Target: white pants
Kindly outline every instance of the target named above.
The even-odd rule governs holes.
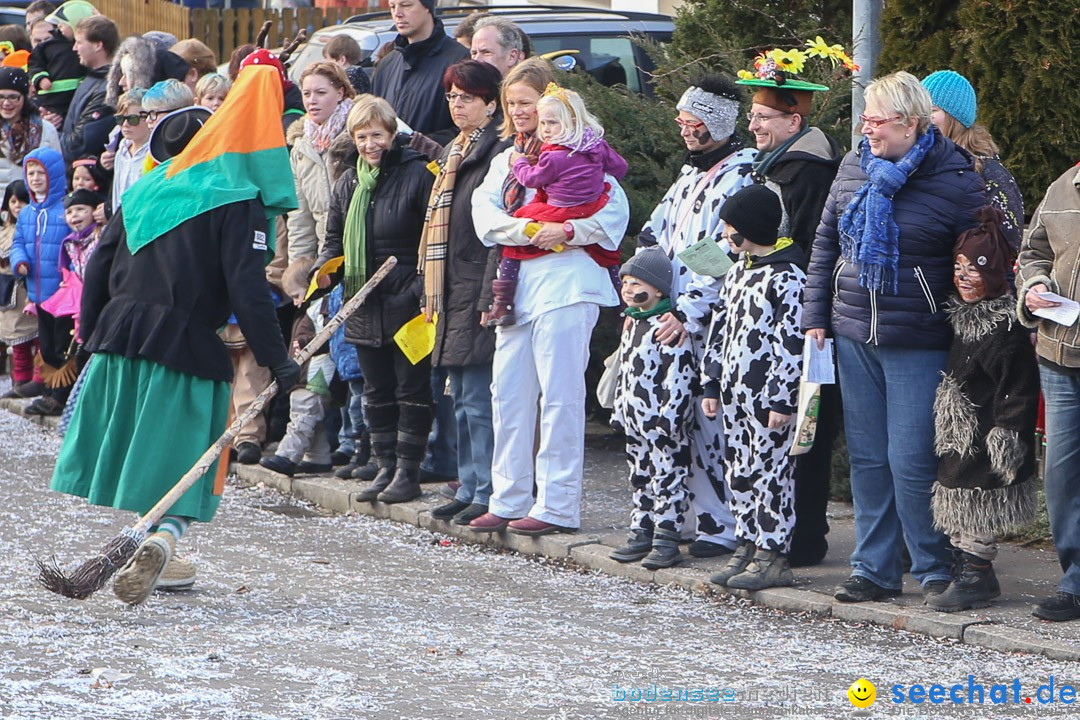
[[[493,491],[488,510],[498,516],[516,518],[526,516],[565,527],[579,528],[584,455],[585,375],[591,334],[600,310],[596,304],[579,303],[540,314],[527,324],[498,328],[493,368],[492,395],[495,436],[492,473]],[[534,456],[534,448],[538,400],[540,420],[540,446]],[[538,491],[533,502],[534,468]]]
[[[690,493],[690,511],[696,522],[696,539],[703,540],[735,548],[735,521],[728,500],[730,493],[724,481],[724,454],[726,446],[722,420],[719,415],[714,419],[708,418],[703,411],[700,396],[693,399],[694,417],[694,427],[691,433],[691,465],[686,485]],[[696,364],[700,367],[704,351],[702,338],[690,335]]]

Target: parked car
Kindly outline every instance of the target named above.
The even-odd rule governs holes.
[[[452,37],[455,28],[470,13],[481,11],[505,17],[520,26],[532,42],[533,54],[565,58],[560,65],[581,67],[605,85],[624,84],[630,91],[651,94],[648,72],[656,68],[650,57],[631,40],[631,35],[642,35],[661,43],[670,41],[674,27],[672,19],[663,15],[580,8],[529,6],[467,7],[440,8],[439,13],[447,33]],[[322,58],[323,48],[330,39],[341,32],[351,35],[360,46],[363,54],[362,66],[373,67],[373,56],[382,45],[395,39],[397,32],[388,11],[353,16],[340,25],[323,28],[312,34],[308,42],[296,54],[288,74],[295,82],[309,64]]]
[[[25,9],[21,7],[11,6],[2,6],[0,9],[0,25],[14,24],[21,26],[25,26]]]

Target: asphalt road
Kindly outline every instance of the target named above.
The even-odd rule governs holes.
[[[1070,718],[1077,713],[1059,699],[1063,684],[1080,687],[1080,666],[1029,656],[1013,656],[881,628],[787,615],[728,599],[705,598],[470,546],[412,527],[365,517],[329,516],[268,489],[229,487],[216,522],[192,529],[182,546],[199,567],[199,581],[192,593],[156,595],[134,610],[121,605],[107,588],[83,603],[51,595],[35,585],[33,558],[55,554],[64,561],[82,561],[132,518],[45,490],[59,443],[49,432],[0,411],[0,548],[0,717],[7,719],[206,718],[266,719],[333,718],[427,719],[614,718],[846,718],[855,712],[846,695],[849,684],[864,676],[877,686],[878,700],[869,710],[871,717]],[[893,704],[893,685],[963,684],[963,704]],[[131,675],[107,688],[92,688],[92,673],[99,668]],[[984,687],[984,705],[967,705],[968,675]],[[1034,692],[1054,676],[1056,703],[1040,705]],[[1007,704],[991,704],[994,683],[1008,684]],[[666,693],[684,700],[633,701],[641,693]],[[1020,704],[1013,703],[1013,679],[1020,680]]]

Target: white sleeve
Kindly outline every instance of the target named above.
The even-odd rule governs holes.
[[[485,246],[492,247],[499,245],[530,245],[529,238],[523,233],[529,220],[525,218],[516,218],[506,212],[502,202],[502,189],[505,179],[509,173],[509,157],[514,148],[510,147],[495,156],[483,181],[473,192],[472,197],[473,220],[476,233]]]
[[[582,246],[592,244],[598,244],[606,250],[619,250],[628,225],[630,216],[629,202],[624,190],[612,176],[606,175],[605,180],[611,187],[608,201],[597,213],[590,217],[571,221],[574,228],[574,238],[567,243],[572,246]]]

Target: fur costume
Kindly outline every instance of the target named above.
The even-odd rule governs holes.
[[[965,533],[995,537],[1031,521],[1035,514],[1037,486],[1034,431],[1040,391],[1039,371],[1028,333],[1015,319],[1015,297],[1008,295],[968,305],[952,297],[946,310],[955,335],[934,404],[936,451],[941,459],[932,504],[935,524],[950,536]]]

